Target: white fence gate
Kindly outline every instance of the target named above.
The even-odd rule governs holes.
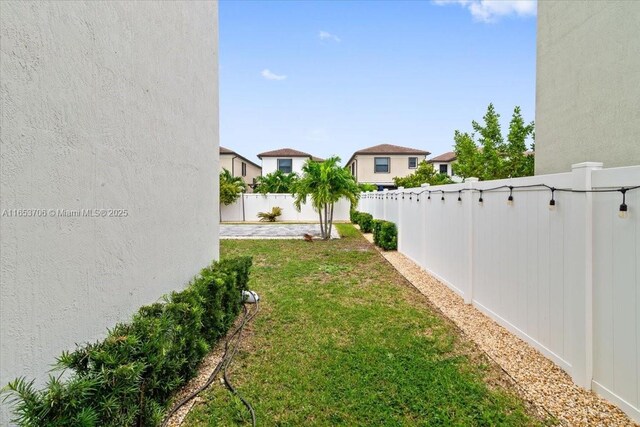
[[[460,184],[369,193],[363,194],[358,210],[371,213],[375,218],[392,221],[398,225],[398,250],[410,258],[479,309],[535,347],[570,374],[577,384],[595,391],[616,404],[634,419],[640,422],[640,189],[626,191],[627,218],[618,217],[623,194],[618,189],[640,185],[640,166],[604,170],[598,162],[573,165],[573,172],[505,180],[480,182],[473,180]],[[567,192],[559,189],[569,189],[587,192]],[[556,205],[550,209],[552,194]],[[511,193],[514,202],[507,203]]]

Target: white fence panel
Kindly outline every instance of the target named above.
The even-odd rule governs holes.
[[[594,251],[593,302],[594,370],[593,375],[594,389],[629,412],[640,409],[640,189],[626,193],[626,203],[629,208],[628,218],[623,219],[618,216],[619,205],[623,202],[621,193],[603,193],[594,195]],[[593,188],[606,188],[638,185],[640,178],[640,167],[599,170],[593,172]]]
[[[251,193],[247,194],[245,193],[234,203],[227,206],[221,205],[221,221],[226,222],[259,221],[258,213],[271,211],[273,207],[280,207],[282,210],[282,215],[277,219],[280,221],[299,221],[306,222],[319,221],[318,212],[313,209],[309,201],[301,206],[300,212],[298,212],[294,205],[294,197],[290,194],[266,194],[266,195]],[[334,205],[334,221],[345,221],[349,219],[350,202],[344,198]]]
[[[636,420],[640,421],[640,189],[627,191],[628,218],[617,217],[623,194],[619,192],[605,193],[590,190],[615,189],[640,185],[640,166],[602,170],[599,164],[585,163],[574,166],[572,172],[515,179],[400,190],[393,192],[365,193],[358,209],[370,213],[376,218],[395,222],[398,228],[398,250],[498,322],[531,344],[569,373],[578,384],[596,391],[618,405]],[[548,208],[553,191],[538,184],[560,189],[553,192],[555,208]],[[521,187],[512,189],[513,203],[508,204],[509,186]]]

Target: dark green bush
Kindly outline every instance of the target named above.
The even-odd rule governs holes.
[[[372,232],[373,222],[373,218],[371,214],[360,212],[358,216],[358,223],[362,232],[365,233],[370,233]]]
[[[385,250],[397,250],[397,229],[396,225],[392,222],[380,220],[374,220],[372,228],[373,228],[373,233],[374,243],[381,248]]]
[[[358,224],[358,218],[360,214],[360,212],[354,209],[351,209],[350,212],[350,219],[351,223],[356,224]]]
[[[72,371],[65,381],[51,375],[44,390],[38,390],[23,378],[13,381],[3,390],[14,404],[15,422],[23,426],[156,426],[161,422],[167,405],[173,393],[195,375],[199,363],[216,341],[224,335],[241,309],[242,302],[241,291],[247,288],[252,260],[249,256],[223,260],[205,268],[184,290],[167,295],[162,302],[143,307],[134,315],[131,323],[116,325],[103,341],[78,347],[75,351],[63,353],[58,359],[57,368]]]

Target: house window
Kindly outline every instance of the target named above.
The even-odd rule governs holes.
[[[291,173],[292,171],[292,159],[277,159],[278,170],[279,170],[284,173]]]
[[[374,172],[377,173],[389,173],[390,171],[390,158],[388,157],[375,157],[374,160]]]
[[[242,162],[241,167],[242,176],[245,177],[247,173],[246,168],[247,170],[246,166],[246,163],[244,162]]]
[[[448,174],[448,165],[446,164],[440,164],[439,167],[439,172],[443,174]]]
[[[418,158],[416,157],[409,157],[408,160],[408,168],[411,169],[417,168]]]
[[[356,176],[355,163],[354,161],[352,164],[351,162],[351,173],[354,177]]]

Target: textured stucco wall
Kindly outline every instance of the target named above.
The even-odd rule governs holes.
[[[141,305],[153,302],[165,292],[183,287],[202,267],[218,256],[218,157],[217,2],[105,2],[90,1],[4,2],[0,5],[0,119],[1,165],[0,207],[5,213],[0,222],[1,275],[0,294],[0,386],[17,376],[37,377],[41,384],[56,356],[78,343],[103,338],[106,328],[128,318]],[[94,209],[127,209],[127,217],[47,217],[8,217],[4,209]],[[7,423],[7,407],[1,407],[1,426]]]
[[[538,8],[536,119],[536,174],[563,172],[571,169],[572,164],[588,161],[603,162],[605,167],[640,165],[640,1],[539,1]]]

